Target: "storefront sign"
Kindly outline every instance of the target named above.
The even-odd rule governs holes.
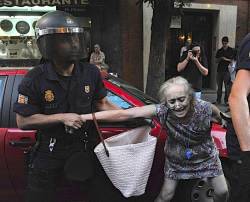
[[[181,28],[181,16],[171,16],[171,19],[170,28]]]
[[[81,6],[89,4],[89,1],[87,0],[0,0],[0,6],[70,6],[74,5],[77,6]]]

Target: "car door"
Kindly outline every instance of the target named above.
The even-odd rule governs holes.
[[[21,81],[23,77],[23,74],[17,74],[14,76],[8,76],[13,78],[13,83],[8,85],[6,88],[6,92],[4,96],[4,116],[2,116],[2,122],[3,126],[7,128],[6,132],[5,141],[5,155],[6,161],[8,168],[10,181],[15,191],[16,196],[19,200],[23,201],[23,196],[24,190],[26,183],[26,176],[25,159],[28,149],[34,144],[35,140],[35,131],[31,131],[27,130],[26,131],[18,129],[16,123],[15,114],[13,111],[13,103],[17,100],[18,92],[18,86]],[[6,202],[9,200],[5,199]]]
[[[16,196],[22,201],[23,199],[26,182],[26,176],[27,172],[25,165],[25,160],[26,154],[28,150],[35,142],[35,131],[24,131],[17,128],[16,124],[15,113],[13,113],[13,103],[17,100],[18,92],[18,86],[22,79],[24,75],[20,75],[16,75],[11,77],[13,81],[6,88],[7,92],[4,96],[4,118],[2,124],[6,127],[5,144],[5,151],[6,163],[8,167],[8,171],[9,179],[13,187],[12,188],[15,192]],[[147,123],[143,120],[137,120],[135,121],[130,121],[115,123],[99,123],[99,125],[104,137],[106,138],[124,131],[138,126]],[[131,103],[113,92],[109,90],[107,96],[109,100],[117,105],[122,108],[127,108],[132,107]],[[6,197],[6,202],[9,200]],[[65,184],[65,190],[67,188]],[[13,198],[11,202],[14,202]]]
[[[120,122],[100,122],[100,127],[103,134],[105,138],[118,134],[127,130],[135,128],[144,125],[149,125],[152,127],[151,134],[155,136],[159,136],[158,139],[157,143],[155,156],[152,168],[150,174],[148,182],[146,191],[147,195],[152,196],[150,197],[155,197],[157,193],[159,193],[164,177],[163,178],[164,156],[163,150],[164,146],[166,137],[166,132],[164,129],[160,135],[159,135],[160,127],[159,122],[154,119],[153,120],[149,119],[140,118],[134,119],[126,121]],[[146,105],[142,101],[137,98],[129,93],[106,82],[105,83],[107,90],[108,88],[107,98],[109,101],[123,109],[126,109],[132,107]]]
[[[15,190],[10,180],[10,175],[7,162],[6,153],[5,140],[7,135],[8,129],[5,124],[9,117],[7,111],[5,107],[7,105],[5,97],[11,96],[11,92],[7,90],[12,87],[14,80],[14,76],[10,77],[9,78],[7,74],[1,74],[0,77],[0,199],[1,201],[12,202],[16,202],[16,199]]]

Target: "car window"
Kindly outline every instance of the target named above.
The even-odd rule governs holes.
[[[120,107],[121,108],[126,109],[132,107],[132,105],[127,102],[123,99],[117,95],[109,91],[107,93],[107,99],[112,103]]]
[[[6,76],[0,76],[0,106],[2,106],[3,96],[4,92],[4,88],[6,79]]]
[[[158,103],[158,100],[151,97],[140,90],[131,85],[120,79],[112,76],[111,75],[108,79],[111,83],[121,88],[130,94],[131,94],[137,98],[145,104],[147,105],[151,104],[155,104]]]

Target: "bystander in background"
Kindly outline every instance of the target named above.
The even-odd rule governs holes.
[[[180,72],[181,76],[182,76],[188,80],[194,90],[194,94],[196,98],[200,99],[201,97],[202,83],[202,78],[203,74],[204,76],[208,75],[207,63],[207,59],[199,44],[195,42],[190,45],[190,46],[189,50],[185,51],[180,59],[180,61],[177,66],[177,71]]]
[[[229,94],[230,94],[233,82],[234,82],[236,75],[236,69],[237,53],[237,49],[233,49],[233,56],[231,62],[228,67],[228,70],[230,74],[230,79]]]
[[[181,46],[180,53],[180,58],[181,58],[184,52],[188,50],[190,45],[191,45],[191,40],[187,40],[186,39],[185,44],[182,48]]]
[[[22,54],[20,54],[22,58],[27,59],[39,59],[41,56],[38,49],[31,40],[28,40],[26,43],[26,45],[23,49],[22,47],[21,53]]]
[[[91,64],[95,64],[100,70],[101,68],[101,67],[104,63],[105,65],[105,54],[102,52],[99,44],[95,44],[94,47],[94,52],[92,52],[90,58],[90,62]]]
[[[8,51],[7,47],[6,46],[6,45],[3,40],[0,40],[0,59],[7,59],[9,54]]]
[[[227,36],[224,36],[222,39],[222,47],[217,51],[216,56],[216,62],[218,63],[217,72],[217,98],[216,102],[213,103],[216,104],[221,104],[222,92],[223,82],[224,84],[225,90],[224,101],[224,102],[227,106],[230,87],[230,82],[231,84],[230,78],[230,74],[228,68],[228,67],[232,60],[233,56],[233,48],[229,47],[228,42],[229,44],[229,40]]]

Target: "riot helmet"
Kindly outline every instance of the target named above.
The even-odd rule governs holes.
[[[70,14],[63,11],[54,11],[47,13],[40,18],[37,22],[35,27],[35,31],[37,42],[38,47],[44,59],[51,60],[61,60],[68,61],[72,62],[87,57],[87,52],[85,39],[84,34],[84,30],[79,24],[76,18]]]

